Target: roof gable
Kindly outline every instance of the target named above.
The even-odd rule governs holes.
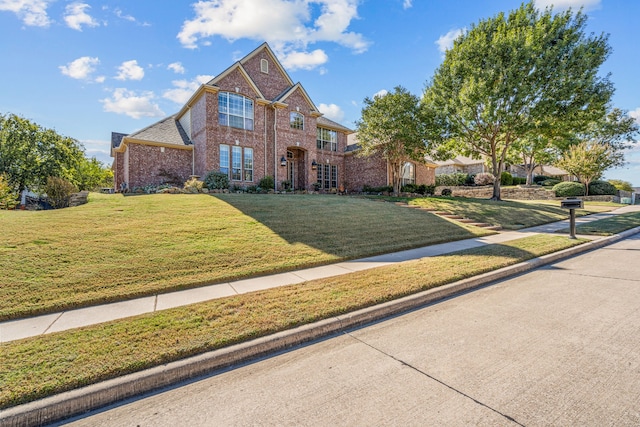
[[[294,83],[268,44],[266,42],[255,49],[239,61],[242,65],[246,64],[257,56],[262,53],[270,57],[273,63],[280,74],[284,77],[287,82],[289,86],[293,86]]]
[[[295,85],[290,88],[286,90],[273,100],[275,102],[286,104],[286,100],[292,95],[297,92],[299,92],[311,108],[311,114],[318,116],[318,117],[322,115],[309,96],[306,91],[300,83],[296,83]]]
[[[207,85],[212,86],[218,86],[225,78],[229,76],[236,70],[249,85],[255,93],[258,99],[266,99],[251,77],[249,75],[240,62],[235,62],[231,67],[227,68],[224,72],[217,76],[207,83]]]

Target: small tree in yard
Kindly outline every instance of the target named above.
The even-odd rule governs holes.
[[[414,96],[402,87],[398,86],[392,92],[382,96],[376,96],[372,99],[367,97],[364,101],[365,106],[362,111],[362,118],[356,123],[358,140],[361,150],[359,156],[369,156],[375,154],[381,154],[383,158],[389,162],[392,176],[393,192],[397,195],[401,192],[402,173],[404,165],[409,161],[424,162],[427,149],[426,143],[424,121],[418,97]]]
[[[605,170],[619,163],[622,154],[614,149],[608,144],[600,144],[588,141],[584,141],[576,145],[571,146],[557,163],[557,166],[565,170],[576,177],[585,187],[585,194],[589,195],[588,190],[590,182],[601,177]]]
[[[48,177],[47,182],[44,188],[50,205],[55,209],[63,208],[69,206],[70,199],[72,194],[77,191],[77,187],[70,182],[64,179],[56,177]]]
[[[18,199],[18,194],[10,187],[9,183],[4,174],[0,174],[0,209],[13,209],[19,204]]]

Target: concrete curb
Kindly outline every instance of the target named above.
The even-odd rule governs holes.
[[[595,249],[609,245],[640,232],[640,226],[615,235],[588,242],[584,244],[517,264],[395,300],[257,339],[131,374],[0,411],[0,426],[37,426],[51,423],[168,386],[251,360],[305,343],[415,309],[448,297],[558,261]]]

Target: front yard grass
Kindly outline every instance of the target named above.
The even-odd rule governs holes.
[[[640,212],[628,212],[589,223],[577,225],[576,228],[576,233],[584,235],[593,235],[608,236],[619,233],[626,230],[640,226]],[[568,228],[558,231],[558,233],[569,233],[569,229]]]
[[[459,215],[476,221],[500,226],[504,229],[513,230],[535,226],[551,222],[568,219],[568,210],[560,208],[559,201],[517,201],[513,200],[493,201],[485,199],[431,197],[427,198],[410,199],[409,204]],[[575,210],[578,216],[613,210],[621,205],[608,203],[594,202],[585,202],[585,209]]]
[[[53,211],[0,211],[0,321],[58,311],[239,279],[485,235],[492,233],[478,228],[453,223],[428,213],[369,200],[331,195],[249,195],[243,194],[199,195],[173,195],[163,194],[125,197],[92,193],[87,205]]]
[[[249,294],[245,294],[65,332],[25,339],[0,345],[3,361],[0,365],[0,408],[10,407],[76,388],[205,352],[384,302],[564,249],[585,242],[558,236],[536,235],[501,244],[491,245],[436,257],[423,259]]]

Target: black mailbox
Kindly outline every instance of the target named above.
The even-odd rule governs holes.
[[[583,200],[579,199],[565,199],[561,201],[561,208],[570,209],[581,209],[584,207]]]

